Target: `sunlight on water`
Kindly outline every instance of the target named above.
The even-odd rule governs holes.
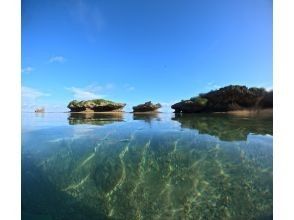
[[[24,219],[272,219],[272,214],[272,117],[242,117],[223,115],[185,115],[163,114],[140,115],[124,114],[94,114],[90,115],[61,113],[59,114],[45,114],[40,117],[34,114],[23,114],[22,143],[22,214]]]

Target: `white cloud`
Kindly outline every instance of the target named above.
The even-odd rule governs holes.
[[[111,83],[107,83],[109,84],[106,84],[105,88],[108,89],[112,89],[116,86],[115,85]]]
[[[74,98],[75,99],[80,100],[95,99],[99,98],[103,98],[107,95],[103,94],[103,93],[110,90],[114,88],[114,85],[112,84],[107,84],[104,86],[97,85],[93,84],[92,84],[85,87],[73,87],[65,88],[73,94]]]
[[[135,89],[135,87],[128,84],[125,84],[124,87],[127,91],[134,91]]]
[[[29,73],[33,71],[35,71],[33,70],[35,69],[30,66],[23,68],[21,70],[22,73]]]
[[[22,86],[22,97],[33,99],[35,99],[39,98],[43,96],[50,96],[50,94],[46,93],[44,93],[36,89],[30,87]]]
[[[61,63],[63,63],[67,60],[62,56],[52,56],[49,60],[50,63],[56,62]]]
[[[42,92],[36,89],[30,87],[22,86],[21,90],[22,94],[22,109],[29,110],[33,110],[38,104],[38,100],[42,97],[50,96],[50,94]]]
[[[105,85],[98,85],[94,83],[95,84],[91,84],[85,87],[76,87],[74,86],[66,88],[69,91],[73,94],[74,99],[81,100],[94,99],[103,98],[107,96],[105,93],[108,93],[115,88],[115,85],[111,83],[109,83]]]
[[[89,91],[86,89],[74,87],[69,87],[71,88],[66,88],[73,93],[74,99],[80,100],[95,99],[104,97],[104,95],[97,94],[91,91]]]

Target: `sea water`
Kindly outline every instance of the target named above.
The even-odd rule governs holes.
[[[182,114],[176,115],[171,113],[137,114],[124,113],[110,114],[92,114],[46,113],[40,114],[22,113],[22,160],[21,164],[22,182],[22,219],[40,219],[205,219],[272,219],[273,207],[273,143],[272,116],[233,116],[225,114]]]

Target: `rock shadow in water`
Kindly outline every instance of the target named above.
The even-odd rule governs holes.
[[[71,125],[84,124],[99,125],[104,126],[102,125],[112,124],[112,123],[124,121],[123,113],[118,113],[120,112],[116,113],[74,113],[70,113],[69,117],[68,118],[68,123]]]
[[[140,120],[144,121],[148,123],[150,123],[154,120],[160,121],[160,117],[158,112],[151,112],[149,113],[133,113],[133,120]]]
[[[196,130],[201,134],[206,134],[217,137],[221,140],[226,141],[234,141],[247,140],[247,137],[250,133],[264,135],[268,134],[271,135],[273,134],[273,118],[269,116],[265,117],[259,116],[252,117],[254,116],[244,117],[236,116],[220,114],[175,114],[175,117],[171,119],[177,121],[181,124],[181,128],[187,128],[191,129]]]

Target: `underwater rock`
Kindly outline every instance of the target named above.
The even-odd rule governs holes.
[[[273,104],[273,91],[267,91],[263,88],[254,88],[256,87],[248,88],[245,86],[234,85],[230,85],[207,93],[201,94],[197,97],[193,97],[189,100],[183,100],[171,106],[171,108],[175,110],[175,113],[181,113],[179,112],[187,113],[210,112],[223,112],[239,110],[246,110],[257,109],[272,108]]]
[[[92,99],[94,100],[80,101],[74,100],[69,103],[67,107],[69,108],[71,112],[105,112],[118,111],[122,111],[123,107],[127,104],[123,103],[117,103],[112,101],[101,99]]]
[[[150,101],[148,102],[146,102],[143,104],[138,105],[133,107],[133,111],[136,112],[150,112],[155,111],[163,106],[160,105],[162,104],[156,103],[158,104],[154,104]]]

